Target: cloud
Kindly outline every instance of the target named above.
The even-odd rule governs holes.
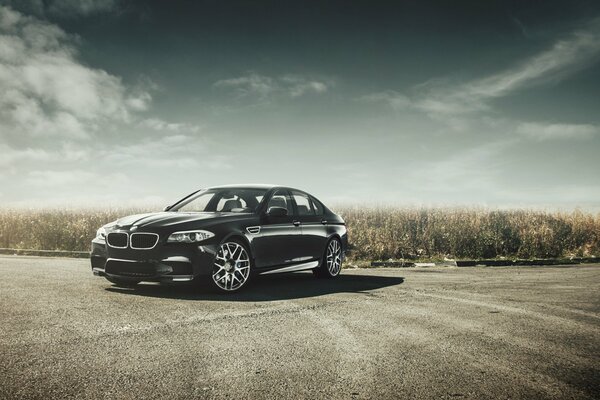
[[[127,176],[121,173],[103,174],[86,171],[58,170],[35,170],[29,172],[25,178],[23,183],[39,188],[50,188],[59,189],[68,186],[81,185],[87,182],[93,182],[95,186],[109,187],[117,185],[124,185],[130,182]]]
[[[23,149],[16,149],[3,143],[0,143],[0,153],[3,157],[0,157],[0,168],[5,171],[18,162],[36,163],[37,162],[50,160],[52,157],[46,150],[28,147]]]
[[[87,204],[87,200],[97,203],[104,198],[118,202],[120,198],[151,195],[151,186],[160,180],[166,185],[176,185],[171,175],[183,176],[191,172],[223,170],[230,168],[230,158],[208,148],[207,141],[199,136],[200,126],[191,123],[165,120],[147,114],[153,102],[149,91],[157,89],[142,77],[137,84],[127,84],[120,77],[82,63],[79,51],[79,38],[67,33],[55,24],[23,14],[8,7],[0,6],[0,179],[14,204],[30,201],[48,205],[48,190],[52,189],[52,197],[58,201]]]
[[[47,7],[50,13],[68,16],[87,15],[99,12],[104,12],[112,10],[117,6],[117,0],[55,0],[49,2]]]
[[[530,38],[531,36],[527,28],[519,18],[512,16],[511,15],[510,20],[521,33],[525,38]]]
[[[313,93],[317,94],[326,92],[330,88],[331,84],[322,81],[310,80],[301,76],[293,75],[286,75],[280,78],[280,83],[284,86],[283,91],[287,92],[292,97],[298,97],[308,93]]]
[[[140,121],[139,126],[143,128],[149,129],[160,132],[164,132],[181,133],[181,132],[198,133],[202,129],[198,126],[193,124],[173,122],[168,122],[158,118],[148,118]]]
[[[411,100],[405,95],[401,93],[391,90],[380,92],[362,96],[357,99],[359,101],[369,103],[384,103],[388,105],[393,109],[397,110],[407,108],[411,106]]]
[[[435,82],[421,87],[426,90],[425,95],[415,100],[415,107],[432,113],[451,114],[466,113],[486,109],[489,100],[506,96],[522,89],[550,82],[556,82],[565,78],[598,60],[600,49],[600,19],[595,19],[584,28],[575,32],[567,38],[559,40],[549,49],[538,54],[524,61],[513,67],[495,74],[454,87],[446,87]]]
[[[235,90],[240,97],[253,94],[263,98],[276,91],[277,85],[274,79],[269,77],[252,73],[248,75],[240,77],[221,80],[214,83],[214,86],[220,88],[230,88]]]
[[[455,84],[443,79],[435,79],[417,86],[411,94],[404,94],[392,91],[385,91],[364,96],[360,99],[386,103],[394,108],[411,108],[425,112],[433,117],[440,118],[462,115],[489,109],[489,102],[494,99],[504,97],[523,89],[547,83],[559,81],[588,66],[598,60],[600,53],[600,19],[595,19],[581,29],[573,33],[568,37],[556,41],[552,47],[533,56],[507,69],[485,77],[460,84]]]
[[[42,17],[47,15],[68,18],[72,18],[81,16],[85,16],[97,13],[107,12],[117,8],[119,0],[8,0],[2,2],[14,8],[25,13],[36,15]]]
[[[121,145],[100,151],[97,156],[110,166],[117,167],[140,167],[164,169],[165,168],[173,168],[185,170],[189,170],[206,168],[211,169],[230,169],[229,157],[215,154],[209,150],[209,143],[206,138],[182,134],[172,134],[158,138],[147,138],[130,145]]]
[[[533,123],[523,123],[516,127],[516,132],[525,136],[539,141],[552,140],[590,139],[596,136],[600,135],[600,127],[598,126],[587,124],[555,124]]]
[[[511,139],[490,142],[459,150],[438,159],[427,160],[427,163],[421,163],[413,168],[408,169],[407,180],[418,183],[421,191],[425,192],[455,194],[465,191],[472,193],[480,191],[494,191],[495,181],[505,167],[506,160],[501,155],[505,153],[517,142]]]
[[[281,95],[292,98],[303,96],[309,94],[318,94],[326,92],[333,86],[333,82],[327,81],[310,79],[299,75],[285,75],[275,78],[251,72],[244,76],[220,80],[214,83],[214,87],[233,90],[239,97],[254,96],[264,100],[272,96]]]
[[[19,13],[7,7],[0,6],[0,128],[10,136],[57,137],[76,139],[85,139],[98,132],[100,122],[130,120],[131,113],[146,109],[151,99],[147,92],[128,89],[119,78],[99,69],[88,67],[79,61],[76,45],[77,40],[55,25]]]

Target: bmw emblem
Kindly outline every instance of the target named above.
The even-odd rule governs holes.
[[[135,232],[138,228],[138,227],[134,225],[135,226],[132,226],[130,230],[131,232]]]

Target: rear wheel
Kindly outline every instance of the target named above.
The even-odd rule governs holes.
[[[325,253],[322,259],[321,264],[318,268],[314,269],[313,272],[317,277],[332,278],[336,277],[340,274],[341,270],[342,262],[342,251],[341,242],[336,238],[332,238],[328,243],[326,248]]]
[[[223,243],[220,247],[216,255],[211,276],[211,281],[214,287],[220,291],[225,292],[234,292],[240,290],[249,280],[251,273],[251,260],[248,251],[244,245],[237,241],[234,240]]]
[[[107,280],[114,284],[114,285],[119,287],[130,288],[134,287],[141,282],[140,280],[121,278],[110,277],[106,277]]]

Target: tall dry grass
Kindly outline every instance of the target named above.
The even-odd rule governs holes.
[[[337,210],[347,221],[350,240],[353,247],[352,257],[357,259],[444,258],[495,258],[499,257],[546,258],[565,256],[579,256],[600,255],[600,216],[577,211],[567,213],[521,210],[500,210],[445,208],[428,208],[424,209],[384,207],[378,208],[348,207]]]
[[[442,208],[426,208],[422,209],[382,207],[378,208],[345,207],[336,209],[347,222],[352,249],[351,258],[365,260],[412,258],[490,258],[503,257],[540,258],[600,255],[600,216],[578,211],[567,213],[520,210],[501,210]],[[0,211],[0,247],[9,248],[80,251],[87,251],[97,228],[122,216],[146,211],[137,209],[79,210],[29,210],[5,209]]]
[[[90,249],[91,241],[99,227],[120,217],[143,212],[146,210],[132,209],[104,209],[96,210],[74,209],[51,209],[47,210],[27,209],[0,209],[0,248],[52,250],[87,251]]]

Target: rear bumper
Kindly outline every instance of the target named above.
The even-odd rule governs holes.
[[[190,281],[204,275],[209,275],[212,267],[217,246],[206,245],[202,246],[186,244],[165,246],[149,251],[126,249],[115,250],[107,247],[104,241],[94,239],[92,243],[91,256],[90,260],[93,274],[97,276],[124,278],[134,280],[164,282],[181,282]]]

